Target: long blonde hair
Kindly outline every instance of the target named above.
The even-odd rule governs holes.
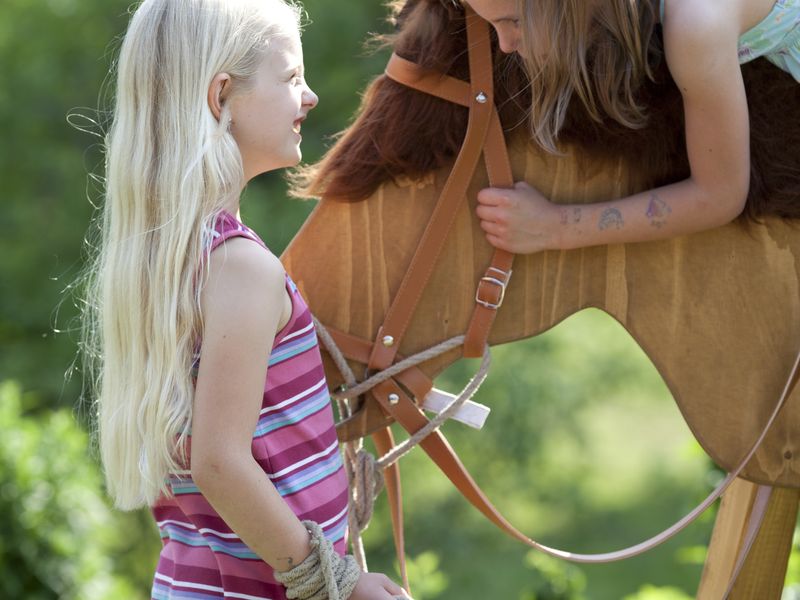
[[[628,127],[635,128],[643,126],[646,119],[645,108],[637,101],[637,90],[646,77],[653,78],[650,63],[653,51],[651,43],[656,22],[655,0],[518,0],[521,40],[519,51],[529,77],[532,97],[531,101],[530,126],[533,138],[544,148],[557,153],[557,137],[564,122],[568,107],[575,95],[592,119],[600,121],[607,116]]]
[[[218,121],[207,104],[207,91],[214,76],[222,71],[232,75],[232,94],[247,88],[274,37],[299,34],[299,8],[282,0],[143,0],[133,15],[119,53],[114,118],[106,139],[106,175],[105,198],[99,227],[101,236],[90,272],[84,315],[84,352],[96,401],[100,452],[109,491],[119,509],[132,509],[152,504],[166,488],[167,473],[186,468],[186,443],[192,416],[193,384],[190,370],[202,329],[199,301],[208,236],[222,207],[239,194],[245,183],[241,156],[228,127],[230,119],[226,109]]]

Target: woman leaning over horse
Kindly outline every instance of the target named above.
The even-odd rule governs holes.
[[[662,23],[666,64],[683,97],[686,145],[691,174],[684,180],[611,201],[585,205],[568,211],[554,204],[525,182],[518,182],[513,189],[488,188],[479,192],[477,213],[490,244],[515,253],[531,253],[548,249],[569,249],[604,244],[646,241],[683,235],[726,224],[742,212],[748,193],[750,166],[750,138],[747,101],[740,64],[762,55],[800,82],[800,0],[540,0],[467,0],[473,9],[495,27],[502,52],[520,54],[531,81],[530,126],[534,140],[550,152],[559,152],[559,136],[571,98],[579,100],[594,120],[610,118],[630,128],[639,128],[646,122],[646,109],[636,102],[636,91],[650,74],[648,53],[657,23]]]

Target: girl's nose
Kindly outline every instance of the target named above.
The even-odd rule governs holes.
[[[517,51],[519,44],[519,33],[511,33],[505,32],[501,34],[498,31],[498,40],[500,49],[503,53],[510,54]]]
[[[303,106],[308,106],[310,110],[317,106],[319,99],[317,95],[311,88],[306,85],[306,88],[303,94]]]

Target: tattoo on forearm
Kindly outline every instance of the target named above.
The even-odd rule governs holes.
[[[668,215],[671,214],[672,210],[667,203],[660,198],[654,191],[651,195],[649,203],[647,208],[646,215],[649,220],[651,225],[657,228],[661,228],[666,223]]]
[[[572,224],[576,224],[581,222],[582,214],[582,209],[579,207],[562,207],[560,210],[560,221],[562,225]]]
[[[611,228],[619,229],[624,226],[624,222],[621,211],[615,208],[607,208],[601,213],[598,225],[599,230],[605,230]]]
[[[293,558],[294,557],[289,556],[287,557],[283,557],[279,558],[279,561],[282,561],[286,566],[286,571],[290,570],[295,566],[295,562]]]

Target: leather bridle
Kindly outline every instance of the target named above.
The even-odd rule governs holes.
[[[333,329],[328,330],[345,358],[367,366],[370,371],[384,370],[396,362],[398,349],[443,247],[458,208],[465,200],[467,189],[482,153],[492,187],[512,187],[514,183],[504,135],[494,100],[492,54],[488,24],[465,5],[470,74],[469,83],[424,68],[393,53],[385,72],[387,77],[405,86],[469,108],[469,118],[464,142],[405,276],[381,326],[372,343]],[[463,495],[492,522],[509,535],[527,545],[554,556],[575,562],[594,563],[615,561],[642,553],[670,538],[694,520],[724,492],[754,455],[800,377],[800,354],[794,364],[783,392],[759,438],[741,462],[699,506],[673,526],[647,541],[620,551],[588,555],[562,551],[542,545],[519,531],[499,513],[470,475],[441,432],[435,431],[419,443],[423,449]],[[387,452],[395,444],[388,425],[394,420],[412,435],[429,422],[415,400],[422,401],[434,384],[419,368],[413,367],[377,385],[367,394],[386,412],[386,426],[372,433],[378,452]],[[475,306],[466,332],[463,357],[482,356],[493,323],[511,277],[514,254],[496,249],[475,293]],[[399,472],[394,465],[386,469],[385,480],[390,504],[396,548],[404,581],[407,585],[404,555],[403,516]],[[752,517],[748,543],[743,544],[745,552],[752,542],[764,513],[771,487],[762,485]]]

